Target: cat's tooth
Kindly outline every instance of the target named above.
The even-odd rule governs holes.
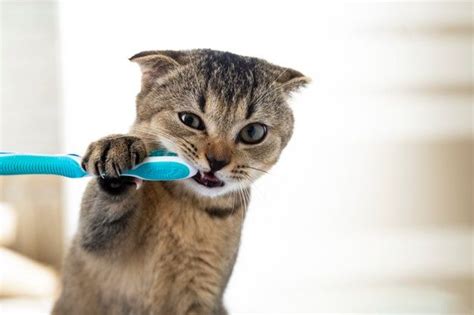
[[[134,180],[133,180],[136,186],[136,190],[140,189],[141,185],[142,187],[143,181],[142,179],[134,178]]]

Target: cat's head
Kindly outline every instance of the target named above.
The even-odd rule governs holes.
[[[137,97],[137,118],[133,128],[134,132],[140,134],[149,144],[158,143],[170,151],[175,152],[199,170],[198,175],[183,181],[184,186],[196,193],[207,196],[216,196],[248,187],[252,182],[270,169],[276,162],[291,137],[294,123],[292,112],[287,104],[287,100],[290,93],[305,85],[310,80],[298,71],[277,66],[260,59],[241,56],[230,53],[211,50],[194,50],[190,51],[147,51],[138,54],[129,59],[139,64],[142,72],[142,88]]]

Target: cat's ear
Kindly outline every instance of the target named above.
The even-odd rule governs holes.
[[[300,72],[290,68],[286,68],[277,66],[273,66],[271,70],[274,77],[274,82],[278,83],[283,91],[288,94],[294,92],[310,83],[311,79]]]
[[[181,51],[143,51],[128,59],[139,64],[142,74],[142,82],[144,87],[149,86],[155,80],[167,74],[171,71],[185,64],[189,59],[187,52]]]

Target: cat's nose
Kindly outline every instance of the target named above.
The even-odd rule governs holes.
[[[230,160],[225,158],[223,159],[219,159],[217,158],[213,155],[209,153],[207,153],[206,156],[207,161],[208,161],[210,168],[212,172],[216,172],[223,168],[230,163]]]

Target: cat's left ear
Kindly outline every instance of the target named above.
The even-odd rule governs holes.
[[[289,94],[296,91],[310,83],[311,79],[300,72],[296,70],[290,68],[286,68],[277,66],[273,66],[271,70],[274,77],[274,81],[280,84],[281,89],[286,93]]]
[[[148,87],[157,79],[167,74],[171,71],[185,64],[189,59],[188,53],[185,51],[171,51],[147,51],[141,52],[131,57],[129,60],[139,64],[142,74],[142,81],[143,87]]]

